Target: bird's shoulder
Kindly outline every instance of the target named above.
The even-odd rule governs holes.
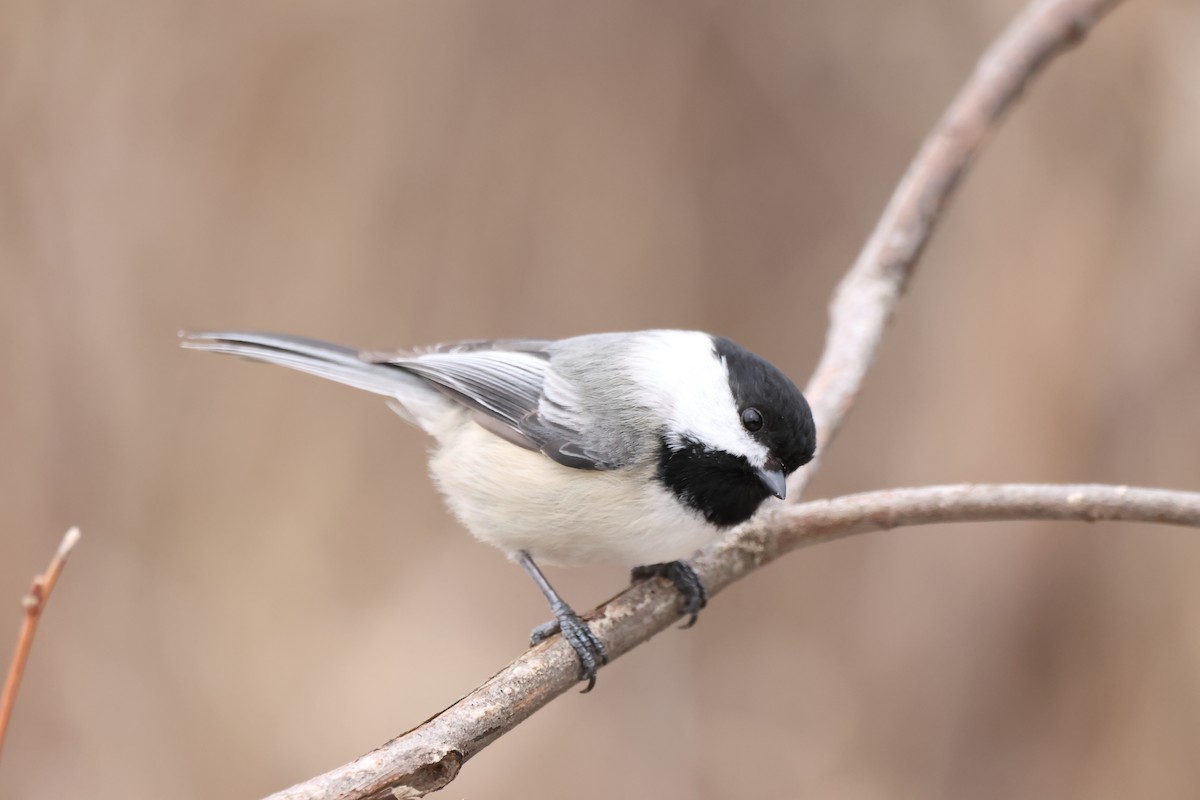
[[[583,469],[612,470],[646,459],[660,423],[652,411],[656,380],[673,369],[673,362],[680,351],[712,346],[706,334],[681,331],[645,331],[628,333],[597,333],[556,340],[536,339],[479,339],[451,342],[405,351],[363,354],[365,359],[402,368],[425,379],[451,399],[472,410],[481,424],[509,441],[539,451],[563,465]]]

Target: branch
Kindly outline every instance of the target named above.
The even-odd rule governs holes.
[[[945,486],[872,492],[796,505],[777,504],[731,538],[704,552],[693,564],[712,596],[751,572],[797,548],[855,534],[930,523],[1023,519],[1027,520],[1134,521],[1200,527],[1200,493],[1099,485],[1040,485],[1006,484]],[[559,637],[534,647],[448,709],[358,760],[274,795],[267,800],[376,800],[417,797],[448,785],[465,761],[579,681],[575,652]],[[589,625],[604,642],[612,660],[679,620],[678,594],[661,580],[636,585],[605,605]]]
[[[0,693],[0,752],[2,752],[5,736],[14,706],[16,696],[41,615],[60,574],[71,552],[82,536],[77,526],[67,531],[45,573],[35,577],[28,594],[23,598],[24,616],[16,647],[3,689]]]
[[[818,435],[817,457],[808,467],[791,476],[787,496],[798,499],[831,441],[835,438],[874,360],[883,332],[948,199],[1007,110],[1022,93],[1029,81],[1053,58],[1081,41],[1098,20],[1122,0],[1034,0],[983,55],[974,71],[927,138],[899,184],[861,253],[838,287],[832,301],[825,350],[805,392],[812,406]]]
[[[856,398],[888,323],[945,203],[1000,120],[1028,83],[1050,60],[1078,42],[1119,0],[1034,0],[987,52],[924,144],[897,189],[865,247],[833,296],[825,351],[806,389],[818,430],[818,460],[791,478],[788,497],[799,497]],[[886,492],[796,506],[778,506],[706,550],[691,563],[711,594],[801,544],[868,530],[937,521],[1024,518],[1127,519],[1200,525],[1200,495],[1105,487],[1008,487],[962,487]],[[465,761],[579,680],[575,651],[558,637],[536,646],[444,712],[358,760],[272,796],[273,800],[417,797],[448,785]],[[634,586],[604,606],[591,626],[614,659],[671,625],[678,617],[678,594],[658,580]]]

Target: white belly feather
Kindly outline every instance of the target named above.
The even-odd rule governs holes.
[[[713,539],[721,531],[681,504],[654,477],[653,466],[639,468],[638,473],[579,470],[559,465],[542,454],[513,445],[470,421],[465,424],[440,426],[439,445],[430,462],[431,473],[453,511],[474,536],[511,554],[524,549],[539,563],[566,565],[617,563],[629,566],[684,559]]]

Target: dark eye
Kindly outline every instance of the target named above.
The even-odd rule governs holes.
[[[746,430],[750,432],[755,432],[761,429],[765,423],[762,415],[757,409],[750,407],[741,411],[741,421]]]

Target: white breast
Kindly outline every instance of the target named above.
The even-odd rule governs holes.
[[[593,471],[573,469],[557,464],[541,454],[510,444],[465,418],[462,423],[443,435],[430,463],[432,475],[453,511],[474,536],[511,554],[524,549],[539,563],[566,565],[617,563],[630,566],[685,558],[717,536],[720,530],[680,503],[654,478],[652,465],[629,471]]]

